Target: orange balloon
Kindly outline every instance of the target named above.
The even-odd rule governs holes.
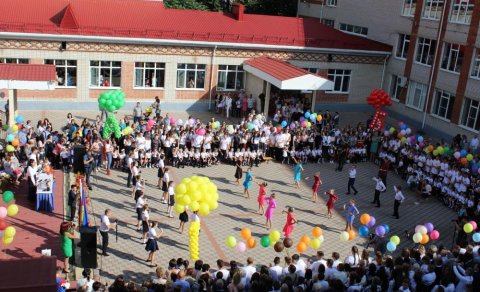
[[[16,137],[11,143],[14,147],[17,147],[19,145],[19,141]]]
[[[297,245],[297,251],[301,253],[306,251],[307,247],[307,245],[303,242],[299,242]]]
[[[247,239],[246,244],[248,248],[253,249],[256,245],[256,240],[254,238],[250,237],[251,238]]]
[[[356,235],[355,231],[351,230],[349,232],[348,230],[349,236],[349,240],[353,240],[356,236]]]
[[[360,218],[360,222],[364,225],[368,224],[370,220],[370,218],[369,214],[363,213],[365,214],[362,214]]]
[[[241,237],[246,240],[250,239],[251,237],[251,230],[248,228],[245,227],[241,229]]]
[[[304,243],[304,244],[308,246],[309,245],[311,240],[309,236],[308,235],[304,235],[304,237],[303,235],[300,241]]]
[[[468,164],[468,160],[465,158],[461,158],[460,162],[462,163],[460,164],[467,165]]]
[[[421,244],[425,244],[429,242],[429,236],[427,234],[423,234],[422,236],[422,240],[420,242]]]
[[[323,233],[322,229],[319,227],[314,227],[312,231],[312,235],[317,238],[321,236]]]

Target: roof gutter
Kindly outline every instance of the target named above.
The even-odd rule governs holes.
[[[91,42],[102,42],[124,44],[164,45],[200,46],[205,47],[258,49],[273,50],[285,50],[296,51],[300,50],[305,52],[320,53],[356,54],[359,55],[378,55],[383,56],[392,54],[390,51],[380,51],[360,50],[310,47],[298,46],[274,45],[259,44],[239,43],[217,42],[196,41],[169,39],[155,39],[139,38],[119,37],[97,36],[71,35],[46,34],[36,33],[1,32],[0,32],[0,39],[15,39],[53,41]]]

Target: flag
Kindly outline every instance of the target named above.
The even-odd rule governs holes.
[[[86,190],[85,189],[83,185],[83,181],[81,180],[79,180],[81,198],[80,202],[79,215],[79,226],[89,226],[88,221],[87,202]]]

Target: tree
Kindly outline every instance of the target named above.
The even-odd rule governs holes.
[[[164,3],[165,7],[169,8],[182,9],[203,10],[209,10],[209,7],[208,7],[201,2],[203,1],[193,0],[164,0]]]

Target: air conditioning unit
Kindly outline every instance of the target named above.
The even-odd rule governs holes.
[[[404,87],[407,85],[408,81],[407,77],[403,76],[401,77],[399,77],[398,84],[399,86]]]

